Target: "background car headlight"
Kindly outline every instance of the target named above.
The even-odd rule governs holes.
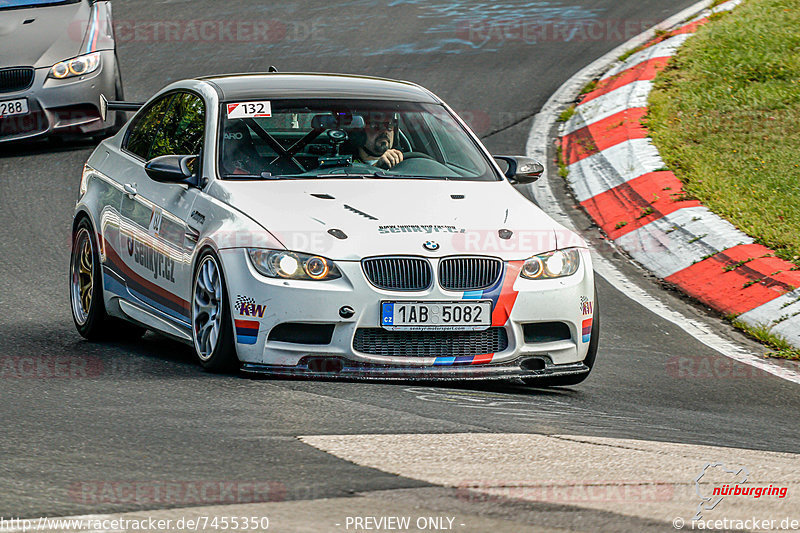
[[[520,273],[523,278],[532,279],[548,279],[569,276],[577,272],[580,262],[580,254],[579,250],[575,248],[559,250],[538,255],[530,258],[524,262]]]
[[[263,249],[248,249],[248,254],[254,267],[259,273],[268,277],[276,278],[302,280],[333,280],[341,277],[341,273],[332,261],[323,257],[295,252]]]
[[[95,52],[64,61],[58,63],[51,68],[49,76],[54,78],[61,79],[80,76],[96,71],[99,67],[101,61],[99,53]]]

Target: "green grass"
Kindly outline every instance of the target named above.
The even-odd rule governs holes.
[[[556,122],[566,122],[574,115],[576,106],[577,105],[573,104],[563,110],[559,115]]]
[[[651,96],[647,127],[664,160],[685,185],[685,190],[759,242],[776,250],[776,256],[800,264],[800,30],[800,11],[796,0],[748,0],[729,14],[717,17],[688,41],[657,79]]]
[[[593,91],[597,87],[599,79],[594,79],[588,83],[580,92],[581,95],[587,94]]]
[[[630,49],[623,53],[618,57],[618,61],[623,62],[635,53],[641,50],[642,49],[641,45],[640,47],[637,47]]]
[[[565,162],[564,158],[562,145],[559,143],[557,147],[557,157],[558,173],[561,178],[567,179],[569,172],[568,168]]]
[[[751,326],[735,318],[732,320],[733,326],[744,332],[749,336],[775,349],[766,355],[770,357],[794,360],[800,360],[800,350],[794,347],[790,344],[782,337],[771,333],[771,328],[765,325]]]

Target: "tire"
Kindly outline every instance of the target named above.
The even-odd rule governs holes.
[[[133,324],[109,317],[104,304],[101,267],[95,233],[88,218],[83,218],[77,226],[73,236],[70,264],[70,300],[73,320],[80,335],[90,341],[107,340],[117,340],[121,337],[129,340],[141,337],[147,329]]]
[[[203,368],[212,372],[232,372],[238,370],[239,364],[234,345],[233,326],[225,281],[218,257],[210,250],[203,252],[196,266],[193,278],[191,307],[192,311],[192,338],[196,357]]]
[[[599,344],[600,322],[600,307],[598,304],[597,291],[595,287],[594,296],[594,311],[590,342],[586,356],[583,362],[590,370],[582,373],[548,378],[523,378],[522,381],[527,385],[537,387],[559,387],[576,385],[587,379],[592,369],[595,362]]]

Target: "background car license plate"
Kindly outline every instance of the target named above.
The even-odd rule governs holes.
[[[10,116],[27,114],[29,111],[27,99],[16,99],[18,100],[0,101],[0,117],[5,117]]]
[[[384,329],[395,330],[415,331],[430,330],[459,331],[470,331],[487,329],[491,324],[492,304],[491,300],[467,300],[463,301],[404,301],[400,302],[386,301],[382,302],[381,325]]]

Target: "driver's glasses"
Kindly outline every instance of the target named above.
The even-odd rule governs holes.
[[[368,127],[374,131],[392,131],[396,128],[396,123],[392,121],[381,122],[379,121],[368,122]]]

